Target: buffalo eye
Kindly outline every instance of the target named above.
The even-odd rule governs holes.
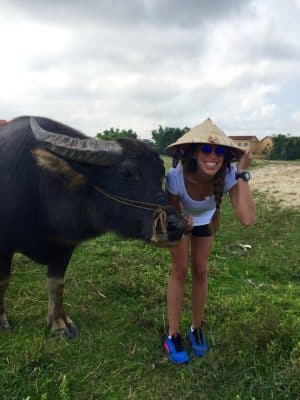
[[[141,180],[141,176],[138,172],[135,167],[132,163],[126,162],[125,164],[124,162],[120,169],[120,174],[123,178],[124,180],[128,181],[132,181],[137,182]]]
[[[141,180],[141,177],[135,172],[128,170],[124,170],[126,171],[121,171],[121,173],[122,177],[126,180],[128,180],[132,181],[137,182]]]

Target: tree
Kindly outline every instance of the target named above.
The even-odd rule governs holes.
[[[96,138],[100,140],[115,140],[119,138],[124,138],[124,137],[128,138],[137,139],[137,134],[132,129],[126,130],[124,129],[120,130],[119,128],[115,129],[113,128],[108,129],[110,130],[105,130],[102,132],[97,133]]]
[[[272,159],[285,159],[284,157],[286,136],[282,134],[280,134],[274,137],[273,138],[273,144],[271,150],[269,154],[269,158]]]
[[[300,137],[291,137],[287,139],[286,149],[287,159],[290,160],[300,159]]]
[[[154,142],[154,146],[157,151],[161,154],[164,154],[166,148],[169,144],[173,143],[180,137],[188,131],[190,131],[188,127],[182,128],[184,129],[179,128],[165,127],[165,128],[160,125],[158,130],[152,130],[152,138]]]
[[[292,137],[282,134],[273,137],[273,145],[271,150],[269,154],[269,159],[280,160],[294,160],[300,158],[300,137]]]

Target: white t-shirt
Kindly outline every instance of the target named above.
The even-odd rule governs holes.
[[[185,187],[182,166],[183,165],[179,164],[176,168],[171,168],[166,175],[166,189],[172,194],[179,197],[183,213],[191,215],[193,222],[193,226],[205,225],[209,224],[216,209],[216,205],[214,195],[208,197],[201,201],[193,200],[188,194]],[[236,168],[232,163],[228,172],[227,170],[225,177],[224,194],[228,192],[237,182],[235,176]]]

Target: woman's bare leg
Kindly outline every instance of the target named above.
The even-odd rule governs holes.
[[[207,302],[208,290],[208,259],[211,252],[212,247],[214,239],[213,237],[192,237],[192,323],[194,328],[201,327],[202,322],[204,318],[204,314],[205,308]]]
[[[183,236],[179,243],[175,248],[171,250],[172,267],[168,283],[167,295],[168,309],[169,331],[169,335],[173,335],[179,332],[180,318],[182,312],[184,295],[184,286],[186,274],[188,269],[189,255],[189,247],[190,241],[188,236],[184,235]]]

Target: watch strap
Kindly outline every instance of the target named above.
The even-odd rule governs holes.
[[[236,175],[236,180],[240,178],[241,178],[245,181],[249,181],[250,177],[250,173],[248,171],[244,170],[240,170],[236,172],[235,177]]]

